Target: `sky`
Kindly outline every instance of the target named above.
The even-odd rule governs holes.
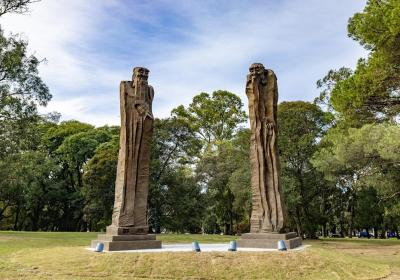
[[[31,5],[29,13],[23,15],[9,14],[2,17],[0,23],[6,33],[20,33],[23,39],[29,40],[29,52],[46,61],[40,65],[40,75],[49,87],[53,98],[46,108],[41,109],[42,113],[56,111],[62,114],[62,120],[74,119],[98,126],[106,125],[119,125],[119,84],[121,80],[130,80],[134,66],[144,66],[150,70],[149,83],[155,88],[155,98],[153,104],[153,114],[160,118],[169,117],[172,109],[182,104],[187,106],[194,96],[202,92],[211,93],[216,90],[228,90],[240,96],[247,111],[247,99],[245,93],[245,81],[249,66],[255,62],[262,62],[266,68],[273,69],[278,78],[279,101],[312,101],[320,94],[315,83],[331,69],[337,69],[343,66],[354,68],[358,58],[366,56],[366,51],[356,42],[347,37],[347,21],[354,13],[363,11],[366,0],[255,0],[251,1],[229,0],[183,0],[179,1],[155,0],[150,1],[134,0],[43,0]]]

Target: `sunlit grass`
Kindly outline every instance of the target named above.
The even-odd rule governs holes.
[[[96,233],[64,233],[0,232],[0,279],[97,279],[101,277],[108,279],[265,279],[378,279],[397,272],[396,267],[400,262],[399,248],[400,244],[397,240],[382,241],[374,240],[355,240],[333,239],[318,241],[305,241],[312,246],[301,252],[210,252],[194,253],[190,252],[180,253],[173,252],[157,253],[95,253],[85,249],[89,244],[91,239],[96,238]],[[205,243],[224,243],[236,238],[231,236],[162,234],[156,237],[166,243],[188,243],[194,240]]]

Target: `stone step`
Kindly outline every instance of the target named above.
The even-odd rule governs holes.
[[[156,236],[155,234],[151,234],[133,235],[113,235],[103,234],[99,234],[98,236],[98,240],[111,241],[126,241],[145,240],[156,240]]]
[[[161,241],[157,240],[147,240],[125,241],[105,241],[93,240],[91,244],[91,248],[95,248],[98,242],[102,242],[104,245],[104,250],[107,251],[113,251],[130,250],[151,249],[160,249],[161,247]]]
[[[242,239],[266,239],[281,240],[285,240],[295,238],[297,237],[297,233],[293,232],[289,232],[291,233],[285,233],[281,234],[277,233],[247,233],[242,235],[241,238]]]

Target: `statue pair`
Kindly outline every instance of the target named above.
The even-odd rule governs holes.
[[[113,233],[124,234],[147,233],[148,229],[147,222],[147,200],[149,180],[150,150],[153,126],[152,102],[154,95],[154,90],[147,82],[149,70],[141,67],[134,68],[132,81],[121,81],[120,92],[121,120],[120,146],[115,189],[115,201],[111,228]],[[266,70],[262,64],[256,63],[251,65],[250,72],[247,77],[246,92],[249,102],[249,112],[251,131],[251,150],[250,154],[251,166],[251,181],[253,197],[253,205],[251,219],[251,233],[278,232],[284,230],[285,220],[279,178],[279,159],[277,143],[277,106],[278,94],[276,77],[272,70]]]

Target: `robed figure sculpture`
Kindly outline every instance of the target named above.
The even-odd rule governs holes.
[[[99,234],[97,240],[92,241],[91,246],[93,249],[100,250],[102,244],[105,251],[113,251],[147,249],[158,249],[162,246],[161,241],[157,240],[155,234],[149,234],[149,229],[147,221],[147,202],[149,183],[150,152],[152,139],[153,127],[153,121],[152,104],[154,96],[154,90],[148,83],[148,78],[149,70],[142,67],[134,67],[132,81],[122,81],[120,84],[120,110],[121,114],[120,145],[115,186],[115,199],[112,220],[112,224],[106,228],[106,234]]]
[[[253,63],[250,68],[250,72],[247,76],[246,89],[246,93],[249,103],[249,112],[251,131],[251,146],[250,150],[251,172],[251,182],[253,198],[252,203],[251,224],[250,233],[256,233],[282,232],[285,224],[285,217],[280,184],[280,169],[278,148],[277,141],[277,109],[278,95],[277,80],[276,76],[272,70],[265,69],[261,63]]]
[[[153,127],[152,103],[154,95],[154,90],[147,82],[149,70],[142,67],[135,67],[133,71],[132,81],[122,81],[120,85],[120,106],[121,116],[120,147],[118,161],[115,189],[115,200],[112,220],[112,224],[107,230],[114,234],[124,234],[147,233],[148,229],[147,220],[147,202],[149,179],[150,152]]]

